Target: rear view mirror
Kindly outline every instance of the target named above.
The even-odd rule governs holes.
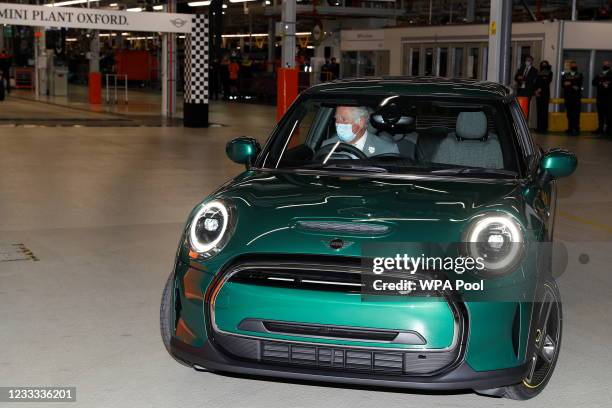
[[[405,134],[413,132],[416,128],[416,117],[413,112],[412,114],[409,109],[393,102],[383,106],[379,109],[371,114],[370,119],[372,126],[378,130],[388,132],[391,134]]]

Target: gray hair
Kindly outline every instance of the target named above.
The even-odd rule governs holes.
[[[352,111],[352,114],[354,122],[356,122],[362,117],[366,119],[366,121],[367,121],[369,114],[369,112],[367,108],[363,106],[357,106],[353,107],[350,107]]]

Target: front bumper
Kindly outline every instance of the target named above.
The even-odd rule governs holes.
[[[171,345],[171,351],[174,356],[192,366],[200,367],[213,371],[226,372],[238,374],[320,382],[329,382],[363,386],[376,386],[413,389],[432,390],[490,389],[518,383],[525,377],[528,368],[527,364],[505,369],[485,371],[475,371],[464,361],[460,362],[456,367],[441,374],[427,377],[419,376],[396,376],[340,371],[336,372],[308,367],[290,366],[281,366],[232,358],[208,340],[202,347],[194,347],[182,342],[176,338],[172,338]]]

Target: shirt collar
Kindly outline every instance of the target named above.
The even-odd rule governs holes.
[[[367,129],[364,134],[358,141],[355,145],[359,150],[363,151],[368,135]]]

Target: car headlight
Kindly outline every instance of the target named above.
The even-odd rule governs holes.
[[[193,218],[189,228],[189,239],[192,249],[203,257],[209,257],[219,252],[227,242],[230,234],[231,219],[231,213],[230,208],[220,201],[212,201],[203,205],[197,212]]]
[[[515,219],[508,215],[494,214],[490,214],[477,218],[469,225],[464,234],[463,240],[466,251],[466,255],[476,259],[481,257],[484,267],[483,272],[496,276],[501,275],[512,270],[518,264],[522,258],[524,253],[524,235],[521,227]]]

